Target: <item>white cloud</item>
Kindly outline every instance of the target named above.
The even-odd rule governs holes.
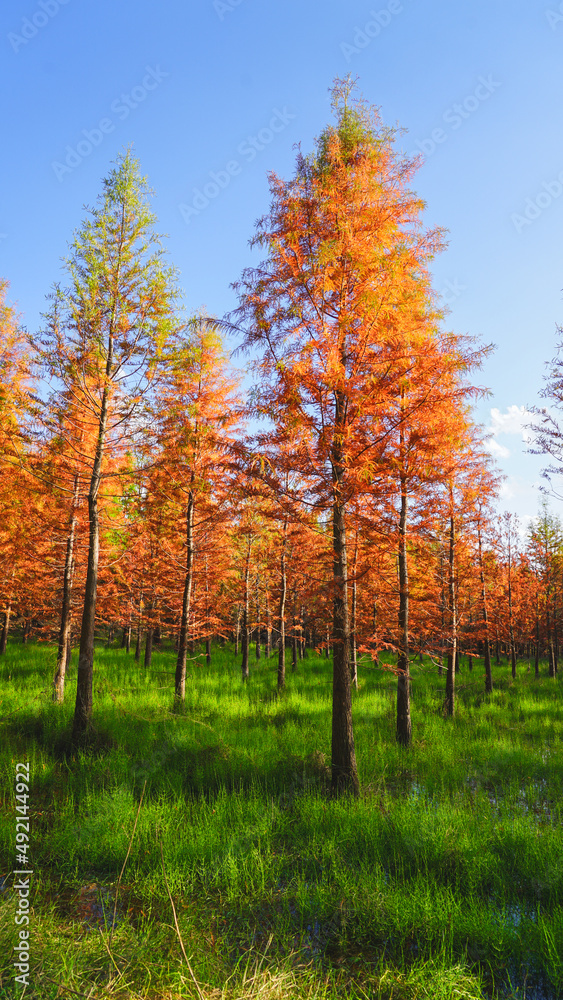
[[[533,422],[534,416],[525,406],[518,406],[514,404],[507,408],[506,412],[502,413],[498,408],[491,408],[491,425],[489,429],[491,433],[495,436],[499,434],[520,434],[524,443],[529,444],[533,438],[533,433],[525,426]]]
[[[484,447],[493,457],[500,458],[508,458],[510,455],[510,451],[493,438],[490,438],[484,441]]]

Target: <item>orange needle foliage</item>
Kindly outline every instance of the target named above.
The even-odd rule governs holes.
[[[393,147],[394,132],[383,126],[377,112],[350,98],[350,84],[336,83],[332,101],[338,123],[322,132],[313,157],[298,156],[296,175],[288,183],[272,175],[270,213],[260,221],[253,243],[267,250],[267,259],[256,269],[245,271],[238,286],[241,302],[235,316],[247,324],[246,348],[260,347],[263,355],[255,365],[262,383],[256,409],[274,422],[277,434],[296,439],[293,464],[311,483],[310,502],[331,511],[333,542],[333,675],[332,780],[334,790],[358,790],[351,712],[347,584],[346,513],[349,503],[371,492],[383,497],[390,489],[388,457],[397,464],[401,490],[401,591],[406,594],[406,499],[409,487],[409,449],[422,435],[410,426],[424,407],[445,381],[448,395],[457,393],[456,375],[466,364],[455,341],[436,332],[440,315],[434,306],[427,264],[443,244],[441,230],[425,231],[419,218],[424,204],[407,189],[417,163],[399,157]],[[408,616],[404,599],[399,610],[403,649],[403,702],[408,690]],[[405,715],[404,744],[411,740],[407,703],[397,710]]]

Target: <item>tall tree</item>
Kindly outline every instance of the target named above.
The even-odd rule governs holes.
[[[105,181],[98,203],[76,233],[65,267],[70,280],[67,288],[57,291],[57,312],[50,312],[40,346],[46,367],[56,388],[84,398],[95,433],[95,446],[89,462],[89,483],[87,495],[89,532],[88,561],[81,626],[77,692],[72,737],[79,741],[86,733],[91,721],[96,607],[100,536],[99,496],[106,454],[121,447],[143,396],[150,387],[157,357],[171,329],[174,292],[174,273],[162,262],[163,250],[158,236],[154,232],[155,217],[149,208],[147,184],[130,152],[120,155]]]
[[[202,546],[201,557],[203,607],[202,618],[206,618],[206,603],[209,599],[209,561],[213,556],[213,534],[229,509],[229,487],[233,487],[227,459],[234,426],[239,418],[240,406],[236,392],[237,378],[234,372],[228,370],[227,358],[218,332],[212,323],[196,317],[177,333],[163,357],[163,366],[154,402],[150,410],[150,425],[147,429],[146,447],[154,456],[154,469],[149,478],[151,495],[161,520],[174,523],[177,536],[179,528],[183,539],[182,551],[180,627],[175,679],[175,704],[184,702],[188,644],[197,637],[191,625],[198,544]]]
[[[18,602],[18,597],[35,572],[31,564],[36,561],[32,556],[37,538],[37,532],[30,532],[24,543],[21,527],[28,520],[31,484],[27,468],[30,455],[28,435],[29,425],[30,394],[32,383],[25,333],[20,325],[14,308],[8,302],[8,282],[0,278],[0,611],[3,617],[0,628],[0,654],[5,651],[12,613]]]
[[[548,505],[544,500],[539,515],[530,523],[528,531],[528,550],[532,564],[540,582],[542,596],[539,603],[543,610],[543,629],[548,655],[548,671],[550,677],[555,677],[557,670],[555,634],[556,610],[554,602],[560,558],[563,551],[563,526],[560,518],[550,513]]]
[[[443,242],[439,231],[424,231],[419,221],[422,204],[407,188],[416,165],[399,157],[393,147],[394,131],[383,126],[377,112],[351,97],[350,81],[337,82],[332,93],[336,124],[324,130],[311,157],[298,156],[296,175],[289,183],[270,176],[272,201],[269,214],[259,221],[254,243],[267,249],[268,257],[260,267],[245,272],[238,288],[241,298],[235,321],[246,323],[245,347],[264,350],[257,367],[262,385],[258,409],[299,440],[292,461],[313,484],[308,499],[332,514],[333,656],[332,783],[334,792],[359,790],[352,725],[348,597],[347,512],[350,502],[384,481],[378,473],[389,437],[405,417],[405,411],[385,424],[381,413],[389,413],[390,401],[401,395],[401,382],[413,368],[413,351],[404,348],[414,330],[421,344],[421,331],[436,325],[426,265]]]

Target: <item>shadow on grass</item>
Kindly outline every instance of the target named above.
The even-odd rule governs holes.
[[[119,742],[109,730],[92,725],[79,743],[73,741],[71,727],[64,719],[54,719],[52,711],[46,711],[43,715],[21,714],[5,722],[4,732],[8,740],[16,745],[23,743],[27,754],[31,748],[41,749],[58,761],[71,759],[79,751],[93,757],[103,756],[119,747]]]

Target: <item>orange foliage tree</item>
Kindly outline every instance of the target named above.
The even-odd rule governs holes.
[[[441,231],[425,231],[420,224],[421,203],[407,188],[417,163],[400,158],[393,148],[394,132],[383,126],[377,112],[350,98],[350,83],[336,83],[332,98],[337,122],[323,131],[313,157],[298,156],[296,176],[289,182],[270,176],[271,206],[252,242],[267,249],[267,259],[258,268],[246,270],[237,286],[241,303],[233,318],[246,326],[244,346],[263,350],[255,366],[260,378],[261,411],[298,440],[293,462],[312,485],[309,491],[319,510],[330,510],[332,524],[333,660],[332,781],[334,792],[359,789],[352,724],[350,678],[350,639],[346,518],[351,501],[389,489],[387,454],[389,442],[397,440],[401,499],[401,539],[406,539],[406,467],[409,427],[423,399],[428,399],[444,366],[453,371],[456,349],[436,336],[437,313],[432,301],[427,265],[442,245]],[[408,648],[403,648],[398,703],[398,736],[407,744],[410,738],[408,711]],[[400,608],[403,647],[407,646],[408,618],[404,600]],[[406,594],[406,548],[401,542],[401,590]],[[419,363],[430,380],[418,376]]]

